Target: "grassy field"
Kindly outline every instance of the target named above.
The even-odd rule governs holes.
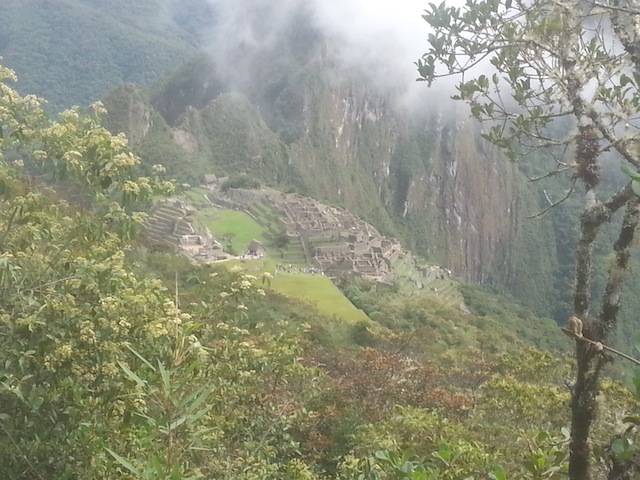
[[[226,250],[229,238],[234,253],[240,255],[245,252],[247,245],[254,239],[261,241],[267,251],[267,257],[274,260],[273,264],[291,264],[301,267],[308,266],[300,239],[291,239],[288,245],[278,248],[273,247],[269,239],[279,234],[284,233],[284,229],[279,221],[280,213],[264,202],[255,203],[250,210],[254,218],[245,212],[218,208],[210,204],[202,195],[210,193],[207,189],[197,187],[185,191],[183,195],[187,201],[197,208],[197,215],[198,221],[209,229],[216,240],[222,243]]]
[[[328,316],[334,316],[349,323],[369,320],[365,313],[354,306],[326,276],[297,273],[278,272],[271,282],[270,288],[279,293],[288,297],[306,301],[315,306],[319,312]],[[246,261],[232,260],[223,263],[228,268],[239,266],[258,277],[264,272],[274,273],[275,267],[278,262],[272,259],[265,258],[263,259]]]
[[[198,210],[198,220],[210,230],[215,238],[223,244],[222,239],[226,237],[230,238],[232,247],[236,254],[241,254],[245,252],[249,243],[254,239],[258,240],[264,243],[266,240],[263,234],[264,228],[244,212],[232,210],[219,209],[214,207],[211,207],[204,210]]]
[[[218,208],[205,204],[202,195],[206,190],[198,188],[185,192],[185,196],[198,207],[197,219],[210,230],[214,237],[224,245],[225,237],[229,239],[232,247],[236,254],[243,254],[248,244],[254,239],[261,241],[267,250],[267,256],[263,259],[247,261],[233,260],[223,263],[228,268],[238,265],[244,269],[259,274],[263,272],[275,273],[276,264],[292,264],[298,267],[307,267],[306,261],[300,240],[296,239],[291,241],[288,246],[281,249],[269,248],[268,241],[269,231],[272,235],[279,231],[278,212],[264,204],[256,204],[251,211],[264,225],[262,225],[245,212]],[[306,301],[313,305],[323,314],[350,323],[356,323],[360,321],[368,321],[367,315],[353,305],[328,278],[318,275],[278,272],[271,284],[272,289],[288,297]]]
[[[318,275],[311,275],[287,273],[279,272],[276,277],[272,281],[271,288],[284,295],[305,300],[313,304],[322,313],[329,316],[335,316],[348,322],[353,323],[360,321],[367,321],[368,318],[364,312],[356,308],[340,291],[328,278]]]

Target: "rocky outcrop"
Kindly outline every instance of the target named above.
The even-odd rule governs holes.
[[[153,115],[153,109],[144,95],[138,88],[132,85],[124,85],[113,90],[105,97],[104,102],[108,107],[109,114],[106,120],[106,125],[111,131],[120,132],[126,132],[127,137],[131,146],[138,146],[151,129],[153,125],[152,117]]]

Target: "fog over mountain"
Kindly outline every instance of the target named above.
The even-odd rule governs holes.
[[[416,77],[416,72],[413,64],[422,53],[426,39],[427,24],[421,18],[424,2],[419,0],[381,1],[352,0],[345,2],[338,0],[315,0],[314,5],[318,26],[341,46],[341,55],[344,61],[364,67],[373,74],[404,83],[412,84]]]
[[[308,28],[320,36],[331,51],[332,61],[339,62],[341,67],[357,72],[375,85],[388,89],[406,92],[416,89],[417,72],[414,63],[424,51],[426,43],[427,25],[421,17],[426,4],[421,0],[377,1],[359,0],[208,0],[217,14],[218,21],[211,31],[208,43],[221,71],[230,73],[237,82],[246,81],[251,70],[247,63],[254,61],[253,55],[276,47],[281,38],[282,30],[289,28]],[[420,91],[425,92],[424,85],[420,85]]]

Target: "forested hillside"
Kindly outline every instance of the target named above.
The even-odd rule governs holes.
[[[530,190],[523,175],[496,152],[483,146],[479,130],[467,120],[463,111],[445,112],[451,107],[434,100],[425,99],[425,112],[416,114],[398,106],[390,95],[378,93],[373,86],[361,85],[312,54],[303,60],[279,58],[288,64],[277,71],[277,87],[266,82],[232,92],[210,57],[202,55],[165,79],[149,97],[132,88],[118,88],[104,98],[109,112],[108,124],[113,131],[125,131],[146,164],[163,163],[171,174],[191,183],[199,183],[206,172],[221,175],[247,173],[283,190],[291,189],[333,205],[345,207],[375,225],[381,232],[401,238],[410,249],[432,262],[446,265],[463,281],[497,285],[547,316],[561,309],[566,299],[546,279],[558,276],[555,234],[550,219],[526,220],[526,216],[537,212],[540,196]],[[250,76],[270,79],[270,73],[257,70]]]
[[[0,54],[20,75],[19,91],[45,95],[50,112],[100,99],[117,84],[134,83],[108,96],[111,129],[126,132],[135,147],[145,140],[143,149],[137,152],[151,165],[161,162],[182,180],[198,183],[203,174],[252,170],[269,182],[345,206],[390,234],[401,237],[407,246],[433,262],[448,265],[462,280],[489,285],[511,294],[540,313],[556,317],[565,316],[569,309],[568,285],[573,274],[572,253],[566,219],[572,216],[570,203],[557,207],[547,218],[525,219],[544,209],[548,199],[564,195],[564,184],[530,185],[480,139],[465,111],[439,102],[425,89],[421,99],[410,97],[421,112],[418,116],[396,106],[400,90],[381,91],[381,82],[358,70],[344,70],[338,46],[327,40],[309,16],[310,8],[299,8],[278,21],[278,26],[260,26],[260,17],[274,13],[268,1],[253,13],[245,14],[244,27],[250,32],[267,32],[269,42],[243,44],[230,39],[222,49],[216,47],[219,4],[202,0],[189,1],[99,2],[65,0],[58,2],[5,2],[0,20]],[[533,178],[545,170],[527,165],[521,170]],[[220,93],[237,92],[204,109]],[[136,87],[156,85],[150,96],[137,91]],[[622,312],[629,325],[634,308]],[[191,60],[203,48],[215,55],[200,54]],[[223,109],[236,111],[230,118]]]
[[[216,36],[218,14],[212,2],[152,0],[140,2],[98,2],[65,0],[58,2],[6,2],[0,21],[0,55],[20,73],[19,91],[44,94],[51,103],[46,109],[53,111],[103,98],[110,112],[106,125],[114,132],[124,131],[147,167],[161,162],[175,178],[197,185],[205,173],[224,175],[250,172],[269,184],[299,192],[351,210],[388,234],[401,238],[406,246],[433,263],[447,265],[461,280],[490,286],[511,295],[540,314],[562,319],[570,309],[569,288],[573,273],[571,231],[565,219],[571,218],[574,207],[568,201],[543,218],[527,219],[546,207],[548,195],[561,198],[567,186],[560,183],[530,185],[523,172],[532,178],[541,174],[545,167],[515,168],[480,137],[485,132],[468,119],[468,111],[442,101],[448,93],[425,91],[407,98],[402,88],[341,61],[341,48],[314,23],[311,7],[291,3],[288,15],[277,15],[277,5],[265,1],[242,17],[247,41]],[[632,325],[633,306],[624,308],[625,325]],[[263,16],[278,18],[277,26],[261,24]],[[262,32],[267,42],[248,41]]]
[[[215,13],[205,0],[170,1],[158,0],[142,0],[133,2],[118,0],[97,1],[89,0],[37,0],[31,1],[7,0],[1,5],[0,26],[0,54],[4,59],[3,63],[15,69],[20,76],[19,91],[43,96],[50,102],[44,107],[51,112],[57,112],[74,105],[86,105],[99,99],[116,85],[127,83],[148,86],[195,54],[202,45],[204,31],[215,21]]]

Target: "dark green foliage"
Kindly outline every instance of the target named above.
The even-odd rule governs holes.
[[[72,0],[24,2],[17,0],[3,2],[0,20],[0,53],[8,66],[15,68],[21,78],[20,91],[42,95],[49,100],[49,111],[58,111],[73,104],[87,104],[98,99],[114,86],[124,83],[147,85],[157,80],[195,53],[197,40],[183,29],[184,20],[179,26],[163,7],[164,2],[160,0],[144,0],[132,2],[118,0],[96,1],[76,1]]]
[[[465,313],[457,306],[448,304],[440,297],[434,294],[426,294],[419,297],[406,297],[392,288],[363,281],[343,279],[340,286],[345,296],[377,323],[410,339],[406,346],[423,352],[435,348],[463,348],[474,347],[493,352],[508,350],[512,347],[521,348],[523,341],[538,348],[565,352],[572,344],[560,333],[554,320],[535,316],[531,310],[518,304],[507,296],[488,292],[477,286],[462,285],[460,289],[470,313]],[[370,344],[372,340],[361,328],[354,327],[354,337]]]
[[[221,190],[226,191],[233,188],[258,189],[262,186],[260,180],[256,178],[251,175],[245,173],[232,176],[221,185]]]
[[[287,185],[294,180],[295,174],[287,163],[288,159],[288,151],[277,136],[267,127],[256,108],[242,94],[222,94],[201,111],[192,110],[185,117],[184,122],[189,125],[201,125],[203,136],[198,139],[205,143],[209,153],[208,161],[220,171],[229,175],[241,173],[252,174],[271,184]]]
[[[289,246],[291,242],[291,238],[285,233],[287,232],[281,232],[277,234],[276,234],[274,238],[272,240],[272,244],[275,248],[280,249],[284,249]]]
[[[169,0],[168,4],[169,12],[173,21],[182,31],[185,38],[190,40],[195,45],[205,45],[208,39],[212,25],[218,19],[218,13],[209,1],[205,0]]]
[[[557,328],[556,322],[548,318],[535,316],[531,309],[518,304],[512,296],[505,294],[498,294],[480,286],[462,285],[460,289],[466,305],[474,315],[496,319],[503,325],[499,328],[513,330],[520,337],[529,341],[538,348],[559,351],[568,351],[571,345]]]

